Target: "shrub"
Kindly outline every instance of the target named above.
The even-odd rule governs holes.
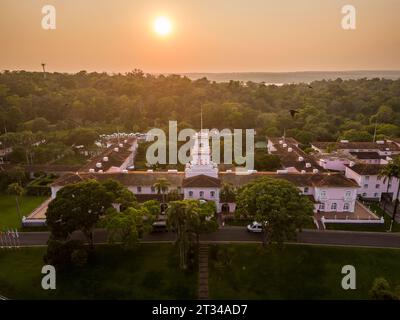
[[[88,260],[88,254],[86,249],[84,248],[78,248],[80,249],[75,249],[71,254],[71,261],[73,265],[78,267],[82,267],[86,265]]]
[[[59,268],[63,268],[69,265],[73,262],[72,259],[73,253],[80,250],[83,250],[83,242],[78,240],[61,241],[59,240],[49,240],[46,254],[44,256],[44,262]],[[74,253],[74,262],[80,259],[81,263],[83,258],[83,253]]]

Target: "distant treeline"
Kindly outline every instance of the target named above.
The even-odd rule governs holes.
[[[351,140],[371,141],[376,127],[377,138],[400,137],[400,80],[374,79],[315,81],[308,84],[294,84],[279,86],[266,86],[260,83],[232,81],[224,83],[212,82],[204,78],[193,81],[179,75],[159,76],[145,74],[139,70],[125,74],[88,73],[84,71],[74,74],[30,72],[21,71],[15,72],[4,71],[0,76],[0,139],[11,145],[27,144],[26,138],[18,138],[23,142],[16,142],[15,132],[38,135],[49,143],[61,144],[69,148],[73,144],[90,145],[96,134],[119,131],[144,131],[153,127],[168,128],[168,120],[177,120],[179,128],[189,127],[196,129],[200,127],[200,111],[202,106],[204,117],[204,128],[255,128],[259,139],[263,139],[264,135],[278,136],[284,134],[294,137],[305,145],[313,140],[328,141],[343,138]],[[300,111],[292,118],[289,112],[291,108]],[[29,143],[38,139],[29,135]],[[49,159],[42,154],[43,162]]]

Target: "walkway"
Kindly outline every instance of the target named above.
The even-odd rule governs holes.
[[[206,244],[200,244],[199,249],[199,254],[198,258],[199,262],[199,292],[198,296],[200,300],[205,300],[209,299],[208,275],[208,256],[209,258],[208,245]]]

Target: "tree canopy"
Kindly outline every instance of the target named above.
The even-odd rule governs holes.
[[[313,203],[306,197],[300,194],[299,189],[291,183],[285,180],[270,178],[261,178],[246,185],[240,189],[236,198],[237,204],[236,214],[253,219],[262,224],[264,233],[264,240],[270,242],[275,242],[281,245],[284,241],[294,239],[297,231],[302,229],[306,223],[310,220],[313,213]]]

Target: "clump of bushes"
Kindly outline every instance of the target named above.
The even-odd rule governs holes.
[[[51,192],[50,184],[55,180],[56,176],[52,175],[45,175],[37,178],[29,183],[26,187],[26,194],[32,196],[50,196]]]

